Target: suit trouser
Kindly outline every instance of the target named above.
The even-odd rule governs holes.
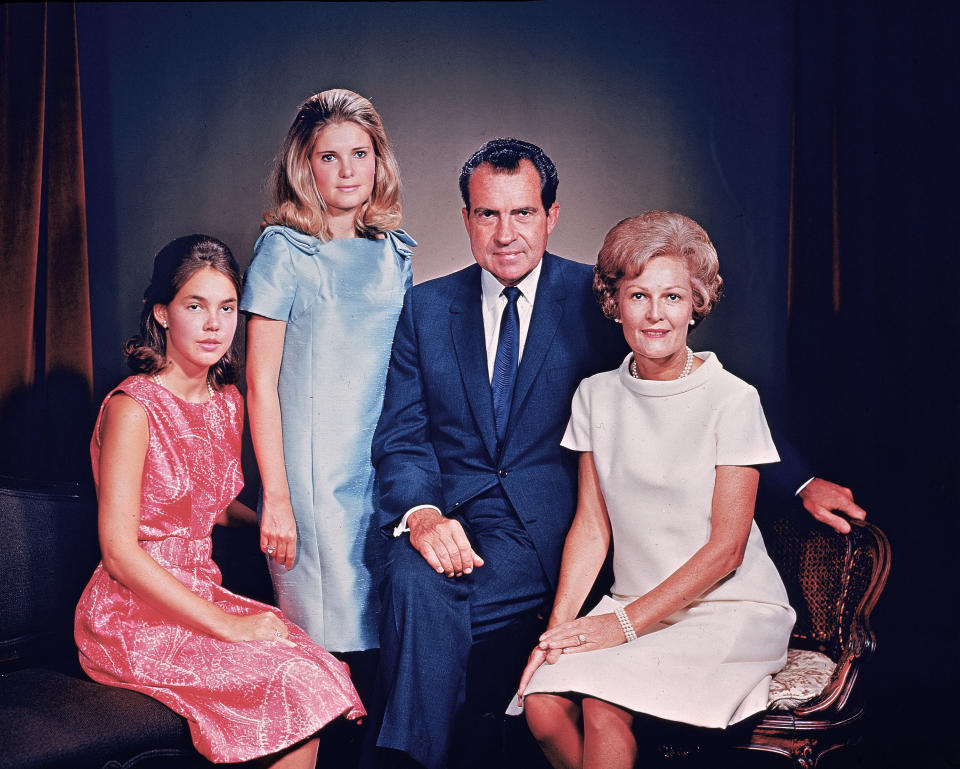
[[[404,536],[390,545],[382,592],[380,676],[385,697],[384,718],[376,745],[399,750],[430,769],[446,766],[454,720],[464,703],[467,670],[472,646],[489,635],[543,609],[551,590],[533,545],[502,493],[498,490],[472,502],[462,521],[474,547],[486,563],[468,576],[449,578],[434,571]]]

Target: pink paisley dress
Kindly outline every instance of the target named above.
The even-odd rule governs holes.
[[[354,720],[366,714],[345,667],[284,617],[295,649],[274,641],[226,642],[171,621],[108,574],[101,563],[96,569],[79,602],[74,623],[81,665],[95,681],[140,691],[158,700],[187,718],[196,750],[214,762],[239,762],[271,754],[305,739],[339,716]],[[278,610],[222,588],[220,571],[211,559],[211,531],[216,518],[237,495],[243,484],[239,458],[244,404],[235,386],[226,387],[204,403],[187,403],[145,376],[132,376],[106,397],[120,391],[135,399],[146,411],[149,425],[149,443],[142,479],[139,545],[190,590],[235,615]],[[95,483],[99,483],[102,406],[91,444]]]

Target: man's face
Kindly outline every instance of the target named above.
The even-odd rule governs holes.
[[[559,206],[555,203],[545,212],[540,195],[540,177],[533,163],[524,158],[513,172],[496,169],[489,163],[483,163],[474,172],[469,183],[470,210],[463,209],[462,214],[470,239],[472,252],[478,264],[492,274],[504,286],[516,285],[538,265],[546,248],[548,237],[555,227],[559,213]]]

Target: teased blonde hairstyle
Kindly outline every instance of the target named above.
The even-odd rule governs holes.
[[[723,286],[716,250],[703,228],[692,219],[677,213],[658,211],[652,211],[620,221],[605,237],[594,271],[593,291],[606,316],[612,319],[619,317],[617,295],[620,283],[626,277],[635,277],[641,273],[651,259],[663,256],[673,256],[684,261],[690,274],[693,303],[693,318],[697,324],[707,316],[721,296]]]
[[[285,140],[273,176],[274,210],[265,212],[261,229],[271,225],[284,225],[324,240],[332,239],[327,216],[327,208],[316,186],[310,160],[319,133],[328,125],[352,122],[364,129],[371,138],[376,158],[374,186],[370,197],[359,209],[355,225],[358,235],[372,238],[385,231],[396,229],[401,221],[400,193],[401,189],[398,166],[385,134],[381,118],[369,100],[347,89],[331,89],[313,95],[301,105]]]

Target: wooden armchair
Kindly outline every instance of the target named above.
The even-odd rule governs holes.
[[[734,748],[770,752],[789,757],[798,769],[814,769],[824,754],[859,741],[864,709],[855,686],[861,670],[875,652],[876,640],[870,625],[870,615],[886,583],[890,568],[890,546],[886,535],[875,524],[851,520],[852,532],[846,536],[818,523],[797,509],[781,518],[767,518],[761,524],[767,550],[778,568],[797,616],[789,648],[787,666],[775,677],[767,712],[723,730],[705,729],[656,720],[657,738],[641,748],[655,765],[733,766],[723,758]],[[504,767],[548,767],[519,718],[507,719],[507,733]]]
[[[875,651],[876,640],[870,625],[870,616],[890,571],[890,546],[886,535],[874,524],[852,521],[852,533],[843,536],[796,515],[767,523],[764,529],[766,547],[780,572],[797,615],[787,667],[775,679],[769,710],[754,727],[748,741],[738,747],[781,754],[790,757],[797,768],[812,769],[826,752],[860,741],[859,726],[865,712],[855,689],[858,674]],[[813,669],[819,665],[826,685],[817,684],[803,693],[785,691],[793,684],[809,684],[811,661]]]

